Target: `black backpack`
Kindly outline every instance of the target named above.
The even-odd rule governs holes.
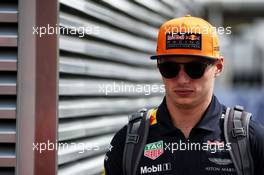
[[[252,157],[251,152],[249,138],[249,122],[251,117],[251,113],[246,112],[242,106],[236,106],[233,108],[227,108],[225,114],[221,118],[224,123],[224,134],[226,143],[231,143],[231,148],[229,152],[237,173],[239,175],[254,175],[254,166]],[[137,112],[132,114],[129,119],[129,122],[127,126],[127,130],[126,141],[124,149],[123,158],[123,175],[136,175],[137,168],[145,146],[147,140],[149,127],[149,120],[150,114],[152,110],[150,108],[149,110],[144,108]]]

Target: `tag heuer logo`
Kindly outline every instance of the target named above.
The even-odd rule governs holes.
[[[160,155],[162,155],[164,151],[163,148],[163,141],[157,141],[159,142],[155,142],[147,144],[144,149],[144,156],[149,158],[153,160],[157,159]]]

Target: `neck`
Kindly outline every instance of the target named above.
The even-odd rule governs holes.
[[[207,98],[207,99],[200,103],[196,105],[194,105],[190,107],[179,106],[179,105],[173,103],[170,99],[166,97],[166,101],[168,110],[170,114],[173,124],[173,125],[182,131],[186,139],[189,138],[190,133],[192,129],[201,119],[204,113],[208,107],[211,101],[212,97],[213,96],[211,96]]]

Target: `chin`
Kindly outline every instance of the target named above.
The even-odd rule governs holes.
[[[174,97],[174,99],[172,100],[175,105],[182,107],[188,108],[194,106],[195,102],[195,101],[194,99],[189,97],[190,98],[184,97],[185,98],[181,97]]]
[[[196,93],[182,94],[178,94],[173,91],[169,91],[171,92],[166,94],[167,98],[169,98],[169,102],[170,100],[173,104],[177,105],[186,106],[193,106],[197,99],[196,95],[194,94]]]
[[[175,100],[175,104],[178,106],[186,108],[189,108],[194,106],[194,102],[189,100],[188,101],[186,100]]]

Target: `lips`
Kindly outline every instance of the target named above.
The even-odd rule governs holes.
[[[175,92],[175,93],[180,96],[188,96],[194,92],[193,90],[187,89],[178,89],[173,91]]]

